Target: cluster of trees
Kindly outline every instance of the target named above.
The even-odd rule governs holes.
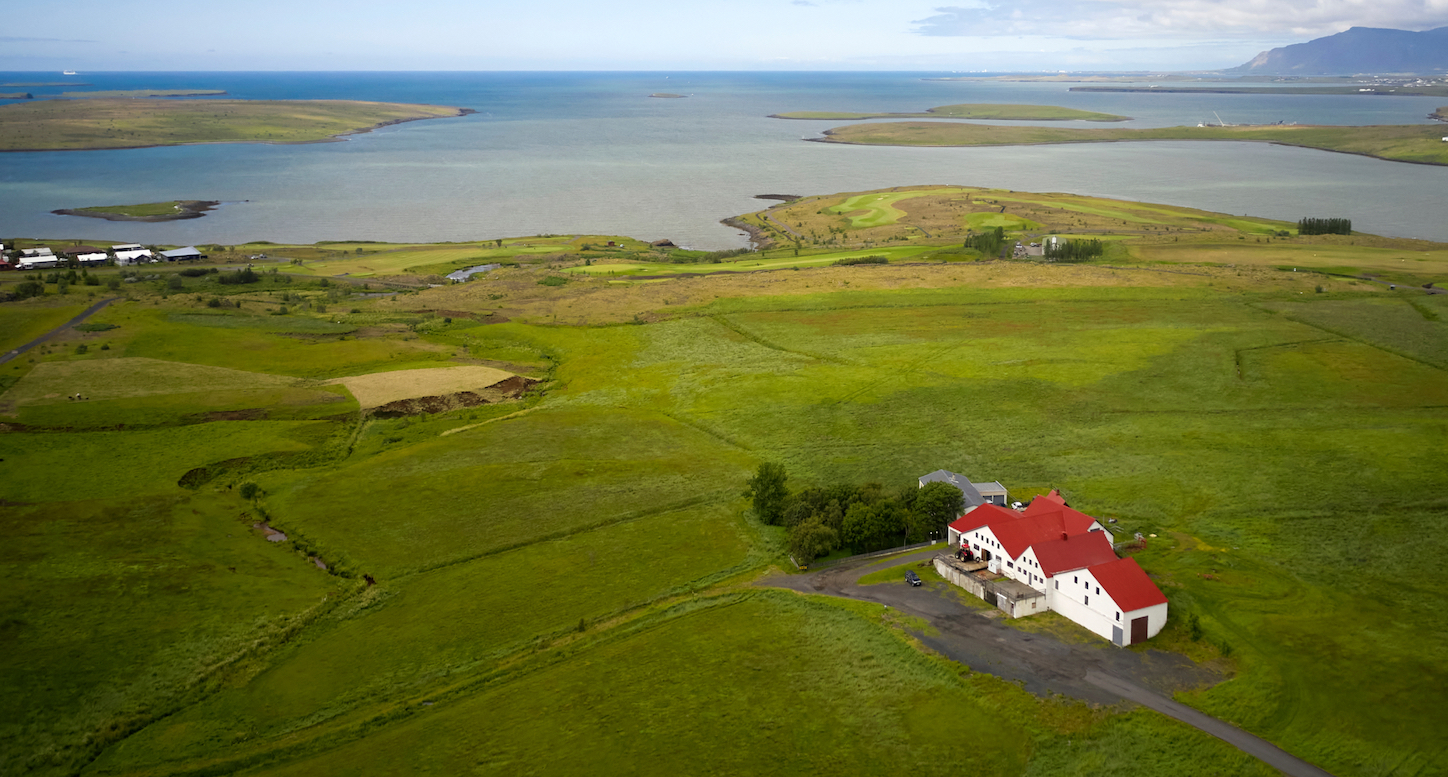
[[[1046,242],[1044,248],[1044,256],[1048,261],[1065,262],[1074,262],[1081,261],[1102,256],[1104,252],[1104,244],[1100,239],[1080,240],[1068,240],[1059,239]]]
[[[1003,227],[996,227],[983,233],[967,236],[963,247],[977,249],[986,257],[998,257],[1005,244],[1005,236]]]
[[[1344,218],[1304,218],[1298,221],[1298,231],[1300,235],[1317,235],[1328,234],[1351,235],[1351,220]]]
[[[832,263],[837,266],[844,266],[868,264],[887,264],[888,260],[886,256],[872,255],[873,256],[853,257],[842,258]]]
[[[911,483],[890,494],[880,483],[842,484],[824,487],[811,486],[792,493],[788,486],[788,475],[782,464],[764,462],[748,482],[744,495],[751,500],[756,514],[765,524],[786,526],[790,553],[798,563],[805,564],[841,548],[863,553],[944,537],[947,525],[959,516],[964,506],[964,496],[960,490],[946,483],[931,483],[920,489]]]
[[[219,274],[217,279],[219,283],[226,285],[234,285],[255,283],[261,280],[260,276],[249,267],[230,273]]]

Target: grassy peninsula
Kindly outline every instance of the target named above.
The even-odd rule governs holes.
[[[1282,125],[1209,127],[1121,128],[1102,129],[999,126],[937,122],[898,122],[853,125],[831,129],[814,142],[907,146],[988,146],[1166,140],[1231,141],[1266,142],[1376,157],[1387,160],[1448,166],[1448,143],[1442,143],[1442,127],[1435,125],[1325,126]]]
[[[1078,120],[1102,122],[1128,121],[1129,117],[1074,109],[1057,106],[1007,104],[957,104],[931,108],[919,113],[877,113],[804,111],[775,114],[769,118],[821,120],[855,120],[885,118],[950,118],[988,120],[1061,121]]]
[[[1448,122],[1448,106],[1443,106],[1434,111],[1429,117],[1439,121]]]
[[[61,94],[61,98],[131,98],[164,97],[215,96],[228,94],[225,90],[178,89],[142,89],[138,90],[108,90],[86,91],[68,91]]]
[[[282,143],[318,142],[405,121],[463,115],[470,110],[441,106],[329,100],[294,101],[182,100],[131,98],[98,98],[81,100],[48,100],[0,106],[0,151],[16,151],[127,148],[198,143],[251,142]]]
[[[739,493],[761,462],[784,465],[790,491],[874,481],[881,495],[915,491],[919,475],[946,466],[1003,482],[1022,501],[1053,486],[1123,537],[1150,536],[1135,556],[1171,600],[1168,626],[1150,643],[1118,651],[1068,623],[1013,622],[1045,657],[1073,650],[1200,668],[1216,681],[1163,691],[1343,777],[1448,772],[1440,729],[1448,681],[1444,408],[1448,406],[1448,298],[1421,287],[1448,279],[1448,245],[1361,235],[1302,236],[1284,221],[1076,195],[940,186],[810,195],[739,217],[776,247],[742,252],[688,251],[615,236],[559,235],[438,244],[218,245],[211,266],[115,268],[0,274],[0,301],[0,357],[108,297],[117,301],[0,367],[0,627],[10,671],[0,676],[0,773],[246,775],[678,773],[949,775],[1167,774],[1194,777],[1277,774],[1226,743],[1153,712],[1046,696],[921,648],[933,629],[900,608],[774,588],[789,563],[786,527],[762,524]],[[963,246],[966,236],[1000,228],[1008,245],[1050,234],[1102,240],[1106,255],[1081,265],[1000,259]],[[433,273],[488,261],[502,266],[468,283],[429,288]],[[809,266],[804,263],[889,253],[888,264]],[[910,597],[950,596],[933,577]],[[904,584],[882,573],[871,592]],[[255,252],[276,261],[243,270]]]

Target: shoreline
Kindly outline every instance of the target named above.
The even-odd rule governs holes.
[[[180,201],[178,205],[179,210],[174,213],[149,216],[133,216],[124,214],[87,211],[86,209],[61,209],[50,211],[55,215],[86,217],[116,222],[135,222],[156,223],[201,218],[209,211],[220,205],[221,201]]]
[[[457,113],[450,116],[419,116],[387,120],[370,126],[342,132],[323,138],[296,141],[252,140],[187,141],[171,143],[153,143],[119,146],[90,146],[66,148],[38,148],[0,149],[0,153],[28,153],[102,151],[144,149],[204,145],[242,144],[289,145],[342,142],[349,136],[369,133],[377,129],[409,122],[446,118],[455,118],[478,113],[474,108],[456,108]]]

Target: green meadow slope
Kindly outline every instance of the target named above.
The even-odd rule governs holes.
[[[1448,658],[1442,582],[1448,298],[1418,287],[1444,270],[1444,246],[1363,236],[1299,237],[1279,222],[1064,195],[935,187],[812,197],[768,211],[816,264],[750,273],[681,272],[794,259],[792,246],[700,264],[700,254],[556,237],[469,246],[269,246],[285,271],[230,286],[205,273],[118,284],[122,299],[76,330],[0,366],[1,630],[12,670],[0,682],[0,771],[9,774],[244,774],[693,772],[900,774],[1271,774],[1231,746],[1155,713],[1043,698],[922,651],[910,632],[924,626],[874,606],[751,586],[763,574],[788,567],[780,528],[760,525],[739,493],[760,462],[782,462],[793,486],[877,481],[892,491],[941,466],[1004,482],[1018,499],[1058,486],[1075,507],[1156,538],[1135,556],[1172,601],[1169,626],[1143,650],[1175,650],[1231,678],[1211,687],[1181,689],[1178,700],[1240,726],[1339,776],[1448,771],[1439,733]],[[960,246],[961,235],[998,226],[1017,238],[1070,228],[1112,244],[1098,264],[987,261]],[[467,284],[384,295],[327,278],[366,262],[396,274],[468,263],[482,254],[513,265]],[[59,323],[121,271],[103,269],[101,284],[0,304],[1,321]],[[536,381],[515,390],[427,383],[435,368],[467,364]],[[416,403],[396,412],[371,412],[337,379],[365,375]],[[824,259],[900,247],[887,265],[831,266]],[[1367,276],[1418,280],[1392,290]],[[992,732],[957,748],[960,732]]]

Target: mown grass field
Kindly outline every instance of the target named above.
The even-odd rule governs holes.
[[[894,122],[853,125],[827,130],[823,142],[875,145],[933,146],[979,146],[1163,140],[1230,141],[1265,142],[1364,155],[1388,160],[1440,165],[1448,164],[1448,150],[1441,141],[1442,131],[1438,125],[1322,126],[1273,125],[1269,126],[1186,127],[1128,129],[1124,128],[1095,129],[982,125],[936,122]]]
[[[94,321],[116,329],[68,333],[0,369],[0,517],[10,538],[0,556],[0,630],[17,671],[0,678],[0,772],[23,774],[104,774],[654,771],[1059,774],[1268,774],[1266,768],[1214,739],[1156,714],[1044,699],[916,650],[903,622],[871,605],[798,596],[748,585],[771,568],[787,568],[778,530],[758,525],[739,492],[761,461],[784,463],[793,485],[878,482],[893,491],[940,467],[1004,482],[1016,497],[1059,486],[1073,506],[1155,538],[1136,557],[1172,600],[1172,621],[1150,646],[1218,662],[1232,679],[1178,696],[1342,777],[1445,772],[1439,738],[1448,656],[1442,582],[1448,301],[1419,289],[1295,271],[1287,255],[1367,271],[1403,254],[1431,278],[1444,247],[1361,236],[1303,239],[1273,222],[1138,203],[1015,192],[925,189],[926,195],[877,199],[859,192],[803,199],[771,210],[783,224],[841,239],[805,247],[819,255],[943,248],[887,242],[902,224],[957,235],[993,220],[1118,237],[1120,266],[961,261],[688,276],[648,285],[610,284],[594,265],[512,267],[485,281],[382,298],[300,277],[225,289],[202,277],[172,294],[163,280],[131,284]],[[334,378],[456,365],[529,375],[543,382],[516,400],[377,418]],[[52,292],[0,306],[0,317],[66,319]],[[850,229],[846,215],[872,203],[900,212],[893,223]],[[539,277],[577,269],[565,286],[540,286]],[[864,580],[898,586],[902,566]],[[1198,615],[1205,635],[1193,642],[1184,623]],[[213,293],[242,308],[206,306]],[[954,748],[961,732],[991,732]],[[287,538],[267,543],[260,521]],[[1023,623],[1046,639],[1061,629]]]
[[[119,97],[97,97],[80,100],[43,100],[0,106],[0,151],[125,148],[194,143],[240,142],[292,143],[321,141],[394,122],[459,115],[459,109],[450,107],[351,101],[312,100],[308,101],[180,100]]]

